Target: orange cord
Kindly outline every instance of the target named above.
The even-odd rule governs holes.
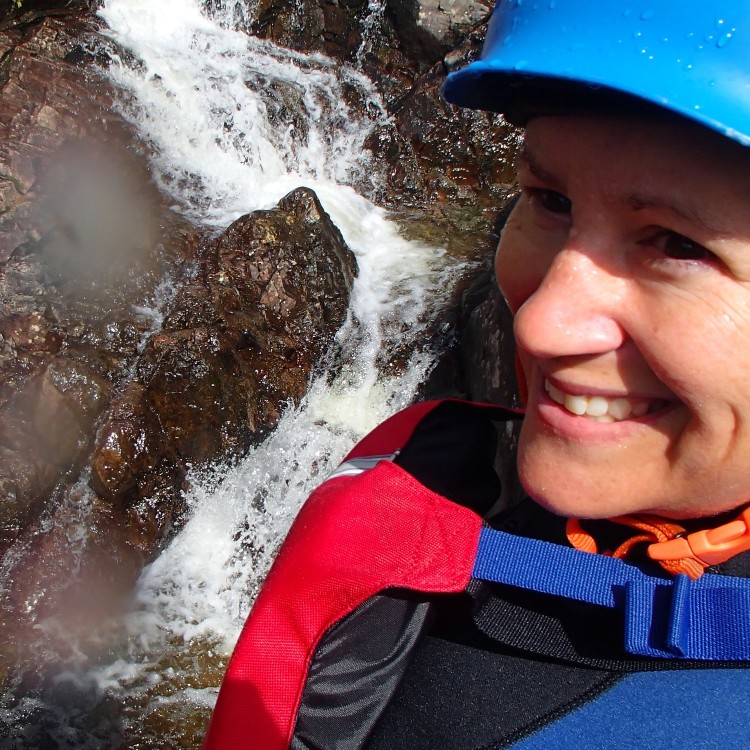
[[[686,533],[685,528],[670,520],[644,514],[639,515],[625,515],[609,519],[613,522],[630,527],[641,532],[622,543],[610,556],[624,560],[636,545],[644,543],[651,544],[668,541]],[[708,565],[692,557],[672,560],[659,560],[658,563],[672,575],[684,574],[693,579],[700,578]],[[572,546],[577,549],[588,552],[598,552],[598,546],[593,536],[584,530],[579,520],[570,518],[566,525],[566,534]]]
[[[598,553],[598,547],[594,537],[584,530],[579,520],[574,518],[568,518],[566,525],[566,536],[573,547],[578,550],[593,553]]]

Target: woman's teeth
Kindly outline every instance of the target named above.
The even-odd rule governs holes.
[[[545,379],[545,389],[552,400],[561,405],[570,412],[579,416],[585,416],[599,422],[615,422],[643,416],[658,406],[657,402],[641,399],[633,399],[622,397],[612,398],[612,399],[600,396],[589,396],[565,394]]]

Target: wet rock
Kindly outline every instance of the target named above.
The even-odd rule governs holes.
[[[392,0],[374,4],[363,0],[314,0],[304,3],[291,3],[286,0],[259,0],[255,18],[249,25],[249,33],[302,52],[323,52],[366,73],[380,93],[392,118],[391,124],[376,128],[366,144],[384,178],[373,198],[394,209],[416,208],[443,214],[453,226],[461,217],[455,214],[454,207],[474,206],[485,212],[485,233],[514,183],[512,166],[519,141],[518,131],[506,124],[500,116],[452,107],[441,98],[440,89],[447,72],[479,56],[492,4],[489,0]],[[294,89],[281,83],[272,83],[278,90],[279,127],[290,126],[304,134],[303,120],[292,114],[300,109]],[[343,94],[353,112],[362,104],[360,90]],[[369,194],[372,186],[363,184],[360,189]]]
[[[488,270],[477,277],[464,298],[462,333],[460,347],[463,378],[467,396],[473,400],[520,407],[515,369],[515,353],[512,329],[512,316],[501,295],[493,272]]]
[[[403,46],[410,58],[423,61],[429,64],[435,62],[461,42],[466,34],[479,24],[486,20],[494,6],[494,0],[389,0],[389,7],[395,18]]]
[[[29,520],[33,512],[44,507],[61,474],[80,470],[86,449],[90,445],[96,421],[106,404],[111,385],[84,365],[62,358],[53,358],[12,397],[8,399],[0,410],[0,484],[6,489],[0,498],[0,541],[7,543],[13,539]]]
[[[163,327],[162,338],[184,355],[201,347],[205,353],[184,371],[187,377],[206,374],[207,382],[194,393],[202,402],[208,422],[216,422],[204,438],[223,441],[223,450],[242,451],[276,424],[281,403],[302,397],[314,366],[331,344],[332,338],[344,320],[356,267],[353,255],[312,191],[302,188],[288,195],[273,210],[259,211],[235,222],[205,253],[198,277],[181,291]],[[140,367],[143,379],[159,378],[159,367],[153,363],[164,360],[146,351]],[[196,460],[205,460],[202,451],[184,445],[178,452]],[[223,400],[236,392],[236,407],[228,410]],[[222,381],[210,380],[216,372],[226,373]],[[209,359],[224,363],[219,367],[208,364]]]
[[[0,531],[12,540],[5,557],[7,584],[1,605],[9,613],[0,633],[22,655],[20,668],[31,674],[38,670],[39,657],[29,646],[29,622],[54,622],[56,630],[46,635],[49,661],[70,658],[76,637],[89,637],[121,606],[142,568],[169,541],[185,513],[183,492],[189,469],[239,456],[277,423],[282,407],[303,397],[310,377],[344,321],[357,263],[312,190],[298,189],[282,200],[276,208],[242,217],[215,240],[204,243],[197,258],[198,268],[173,299],[160,331],[148,337],[131,370],[130,379],[117,389],[79,361],[55,357],[27,379],[24,388],[6,400],[0,433],[0,485],[7,497],[0,505]]]
[[[46,15],[63,14],[68,15],[72,12],[77,11],[83,12],[92,10],[98,5],[98,0],[5,0],[0,7],[0,27],[33,22]]]
[[[408,92],[419,70],[427,66],[423,60],[410,58],[405,50],[400,33],[386,2],[372,3],[368,0],[315,0],[303,3],[291,3],[286,0],[260,0],[256,7],[255,20],[249,24],[249,33],[288,48],[303,52],[321,52],[365,72],[375,83],[388,105]]]
[[[513,159],[520,142],[518,132],[499,117],[488,113],[460,109],[446,103],[438,93],[444,77],[442,68],[436,67],[429,75],[423,76],[394,113],[394,128],[377,130],[367,144],[386,165],[387,190],[381,199],[387,204],[397,206],[444,206],[450,211],[469,205],[497,211],[512,190],[515,180],[512,168]]]
[[[159,238],[160,213],[164,214],[164,202],[150,179],[145,159],[135,146],[133,132],[114,111],[113,94],[101,74],[89,67],[80,68],[65,59],[89,38],[95,36],[95,26],[82,21],[76,26],[47,18],[30,33],[11,32],[0,36],[0,41],[12,46],[3,59],[2,103],[0,118],[0,262],[6,262],[14,255],[42,252],[56,283],[118,283],[133,266],[148,267],[152,262],[153,248]]]
[[[0,476],[8,493],[1,512],[0,551],[34,519],[37,513],[50,507],[63,482],[79,473],[92,443],[98,418],[137,354],[138,343],[154,321],[138,312],[153,305],[157,287],[164,275],[175,272],[196,240],[196,231],[171,213],[152,182],[146,161],[128,125],[116,114],[112,90],[98,71],[84,64],[75,51],[100,45],[95,21],[80,18],[63,21],[50,17],[0,32],[2,105],[0,112],[0,409],[3,415],[0,440]]]
[[[0,624],[2,642],[11,646],[10,663],[13,667],[7,670],[6,680],[20,681],[19,694],[38,688],[50,674],[55,665],[65,664],[73,668],[82,658],[81,647],[95,648],[97,640],[105,634],[112,617],[121,611],[143,566],[143,559],[135,553],[132,541],[133,531],[110,505],[93,495],[84,485],[77,483],[67,488],[49,517],[42,532],[27,536],[5,559],[5,567],[9,574],[9,582],[3,595],[4,618]]]
[[[151,314],[164,276],[175,275],[199,237],[197,231],[172,213],[152,182],[146,158],[130,127],[116,114],[112,90],[96,68],[97,24],[93,19],[49,17],[21,15],[0,32],[0,443],[0,544],[4,573],[0,640],[21,646],[39,615],[70,599],[72,581],[91,593],[94,579],[108,580],[100,588],[114,590],[113,577],[129,587],[146,558],[133,545],[130,528],[118,505],[100,499],[83,484],[100,425],[113,395],[119,392],[154,320]],[[109,555],[113,561],[108,567],[100,564]]]
[[[393,127],[380,129],[373,134],[368,143],[376,157],[386,164],[387,189],[381,200],[390,205],[432,206],[449,212],[469,206],[479,207],[489,213],[484,232],[487,237],[495,215],[513,189],[515,178],[512,166],[520,143],[520,132],[508,124],[498,115],[459,108],[449,104],[441,96],[441,86],[448,71],[462,66],[478,56],[485,30],[484,24],[469,32],[462,44],[420,76],[406,94],[390,106],[393,117]]]
[[[355,268],[354,258],[312,191],[299,189],[282,200],[276,209],[255,213],[237,221],[203,252],[200,273],[179,292],[159,332],[146,346],[136,368],[140,387],[132,385],[111,411],[94,458],[94,487],[102,496],[113,500],[138,484],[138,499],[147,499],[152,487],[149,474],[157,465],[162,476],[165,461],[179,467],[171,472],[180,483],[187,466],[239,455],[277,423],[280,404],[302,397],[314,366],[327,349],[344,319]]]
[[[306,52],[323,52],[341,59],[352,59],[362,39],[363,30],[361,20],[367,17],[369,0],[315,0],[303,3],[284,0],[260,0],[255,7],[254,18],[248,29],[253,35],[268,39],[284,47]]]
[[[377,3],[366,0],[313,0],[303,3],[292,3],[287,0],[260,0],[255,6],[255,19],[248,26],[249,33],[272,41],[281,46],[304,52],[321,52],[362,69],[373,80],[389,106],[407,93],[418,77],[460,43],[488,18],[494,4],[489,0],[383,0]],[[226,0],[209,0],[209,5],[223,4]]]
[[[159,461],[159,446],[162,433],[157,414],[147,396],[145,386],[134,382],[129,384],[110,407],[106,419],[99,432],[98,447],[91,463],[91,486],[99,495],[108,499],[116,506],[122,506],[124,497],[137,486],[139,479],[155,469]]]

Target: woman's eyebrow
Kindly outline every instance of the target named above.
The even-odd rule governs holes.
[[[529,170],[534,176],[543,181],[552,182],[556,181],[553,175],[541,165],[536,157],[535,157],[525,142],[518,153],[514,163],[514,167],[516,171],[522,166]]]
[[[627,205],[637,211],[645,209],[659,209],[669,211],[683,219],[697,225],[706,232],[721,237],[729,234],[726,230],[714,225],[709,221],[693,207],[677,201],[659,196],[644,194],[631,194],[627,199]]]
[[[720,237],[729,235],[728,231],[712,222],[694,207],[687,204],[678,197],[664,196],[639,192],[630,194],[625,201],[628,206],[636,211],[647,209],[657,209],[666,210],[685,220],[698,226],[707,233]],[[535,177],[541,181],[554,186],[558,181],[554,174],[544,167],[526,143],[524,143],[516,156],[514,167],[517,172],[520,167],[525,168]],[[618,202],[617,196],[610,196],[611,201]]]

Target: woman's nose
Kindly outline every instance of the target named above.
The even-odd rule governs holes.
[[[538,286],[516,312],[514,330],[518,345],[533,356],[541,358],[599,354],[618,349],[625,341],[625,333],[619,321],[623,296],[623,280],[598,264],[592,255],[572,247],[565,247],[556,253]]]

